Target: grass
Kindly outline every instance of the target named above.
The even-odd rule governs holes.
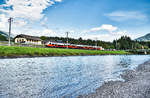
[[[6,46],[0,46],[0,56],[3,57],[10,57],[25,56],[68,56],[83,55],[122,55],[129,54],[128,52],[122,51],[101,51],[91,50],[87,50],[71,49],[67,49],[51,48],[40,48],[26,47],[22,47],[10,46],[12,47]]]

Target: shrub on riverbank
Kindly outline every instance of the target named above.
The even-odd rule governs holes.
[[[101,51],[91,50],[87,50],[71,49],[67,49],[51,48],[41,48],[25,47],[20,47],[10,46],[12,47],[6,46],[0,46],[0,56],[3,57],[10,57],[25,56],[67,56],[82,55],[107,55],[111,54],[110,55],[120,54],[124,55],[122,54],[129,54],[128,52],[122,51]]]

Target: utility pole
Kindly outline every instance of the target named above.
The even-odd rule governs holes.
[[[96,50],[97,50],[98,45],[97,40],[97,36],[96,38],[96,44],[95,42]]]
[[[9,39],[8,45],[11,46],[11,25],[13,21],[13,18],[11,16],[8,20],[9,24],[9,36],[8,41]]]
[[[68,48],[68,38],[69,32],[66,32],[67,44],[67,50]]]
[[[117,38],[116,40],[116,51],[117,49]]]

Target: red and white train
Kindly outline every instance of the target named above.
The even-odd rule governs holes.
[[[76,49],[80,49],[93,50],[104,50],[104,48],[97,46],[92,46],[84,45],[70,44],[63,43],[51,42],[47,42],[46,45],[46,47],[57,48],[63,48]]]

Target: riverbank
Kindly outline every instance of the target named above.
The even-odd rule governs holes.
[[[67,49],[51,48],[40,48],[26,47],[22,47],[10,46],[12,47],[6,46],[0,46],[0,58],[12,58],[27,57],[41,57],[56,56],[73,56],[88,55],[123,55],[130,54],[129,52],[123,51],[101,51],[91,50],[87,50],[71,49]]]
[[[97,89],[95,93],[87,95],[81,96],[78,97],[81,98],[150,98],[150,60],[146,62],[145,63],[140,65],[133,71],[129,70],[131,71],[126,71],[125,73],[121,75],[124,80],[125,80],[124,82],[120,81],[110,81],[106,83],[104,83],[101,87]]]

